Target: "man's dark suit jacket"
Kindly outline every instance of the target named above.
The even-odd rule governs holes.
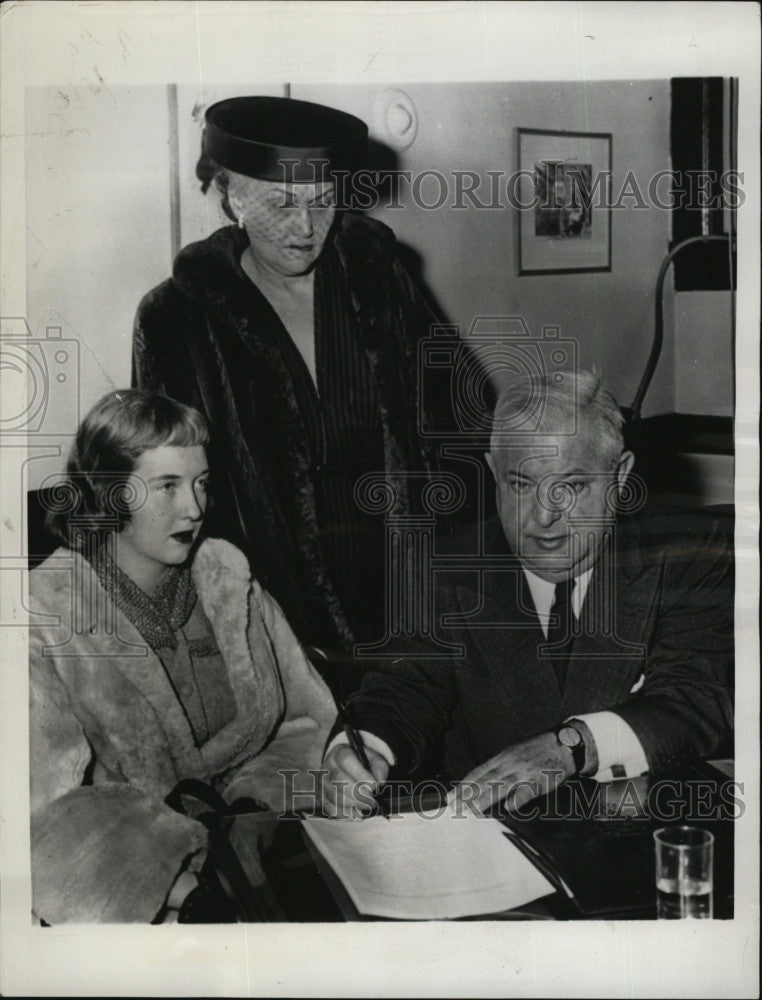
[[[462,645],[461,655],[433,656],[431,642],[399,644],[403,658],[369,671],[351,704],[354,724],[386,740],[405,774],[415,772],[438,737],[441,741],[436,770],[456,781],[490,757],[577,714],[613,710],[629,724],[641,742],[652,774],[669,770],[687,758],[709,755],[732,732],[733,624],[732,546],[725,529],[705,515],[652,509],[616,523],[612,540],[593,571],[562,695],[551,659],[540,650],[547,647],[524,575],[515,559],[509,569],[471,569],[437,573],[435,608],[441,638]],[[503,564],[512,558],[498,529],[497,542],[487,546],[487,559],[503,554]],[[423,658],[410,658],[410,651],[428,654]],[[475,537],[469,551],[479,551]]]

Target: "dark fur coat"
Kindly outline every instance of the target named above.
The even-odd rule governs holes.
[[[240,258],[249,241],[244,231],[229,226],[180,251],[171,278],[147,294],[139,306],[135,327],[133,381],[140,387],[157,390],[201,409],[213,430],[210,451],[214,480],[214,507],[208,521],[211,533],[222,535],[246,551],[257,577],[275,595],[302,641],[349,648],[354,638],[328,575],[318,536],[310,446],[293,379],[276,344],[258,321],[257,293],[240,267]],[[436,446],[419,436],[418,345],[436,319],[395,256],[395,236],[385,225],[346,213],[337,219],[333,241],[346,276],[361,339],[379,394],[386,474],[399,496],[399,511],[406,512],[415,501],[409,496],[405,473],[412,470],[429,475],[438,469]],[[268,454],[279,453],[286,482],[274,484]],[[306,605],[321,607],[322,626],[310,625]],[[439,417],[426,411],[423,420],[436,421]],[[289,511],[278,497],[288,497]]]

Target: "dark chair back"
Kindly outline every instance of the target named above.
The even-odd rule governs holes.
[[[55,535],[51,532],[46,523],[46,514],[52,505],[52,489],[47,489],[28,491],[27,496],[27,538],[28,566],[30,570],[41,564],[60,544]]]

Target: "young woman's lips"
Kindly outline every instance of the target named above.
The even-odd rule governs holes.
[[[189,545],[193,542],[194,536],[194,530],[187,530],[174,533],[170,536],[182,545]]]

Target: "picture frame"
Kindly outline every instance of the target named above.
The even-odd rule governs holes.
[[[612,134],[518,128],[517,133],[517,170],[515,187],[517,215],[517,259],[519,276],[563,273],[604,272],[611,270],[611,210]]]

